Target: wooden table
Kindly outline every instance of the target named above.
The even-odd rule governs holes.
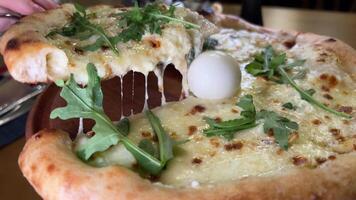
[[[296,30],[307,32],[312,32],[320,34],[332,36],[341,39],[355,48],[356,48],[356,42],[355,38],[356,34],[356,14],[331,12],[311,11],[272,7],[263,8],[263,18],[265,26],[274,28]],[[0,199],[40,199],[22,176],[17,165],[17,158],[25,142],[25,138],[21,138],[13,143],[1,149],[0,150]],[[240,13],[240,6],[232,5],[227,5],[224,9],[226,13],[236,14]]]

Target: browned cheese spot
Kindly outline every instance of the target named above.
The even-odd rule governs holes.
[[[151,138],[152,136],[151,132],[147,131],[142,131],[141,134],[142,137],[147,138]]]
[[[192,164],[198,165],[202,163],[202,159],[198,157],[196,157],[192,159]]]
[[[219,117],[217,117],[213,120],[217,123],[221,123],[222,121],[223,120]]]
[[[336,156],[335,155],[332,155],[328,156],[328,159],[331,160],[335,160],[336,158]]]
[[[322,80],[327,80],[328,79],[328,75],[323,73],[324,74],[322,74],[318,77]]]
[[[234,113],[239,113],[239,111],[235,109],[231,109],[231,112]]]
[[[235,150],[239,150],[243,147],[243,143],[240,141],[236,141],[238,142],[229,143],[224,145],[225,150],[230,151]]]
[[[278,148],[278,150],[276,152],[277,155],[282,155],[284,152],[284,150],[280,148]]]
[[[302,156],[297,155],[299,156],[294,156],[292,159],[294,165],[299,166],[304,164],[308,161],[307,158],[306,158]]]
[[[203,113],[206,109],[204,106],[200,105],[196,105],[190,110],[189,114],[194,115],[197,113]]]
[[[332,100],[334,98],[329,94],[324,94],[323,96],[325,99]]]
[[[150,41],[151,47],[156,48],[160,48],[161,46],[161,42],[158,40],[153,40],[155,39],[151,40]]]
[[[327,159],[326,158],[318,157],[314,159],[316,160],[316,162],[320,165],[327,161]]]
[[[330,87],[335,87],[338,83],[338,79],[333,75],[332,74],[329,78],[328,82]]]
[[[208,141],[210,141],[210,144],[217,148],[218,147],[220,146],[220,143],[218,138],[212,138]]]
[[[330,88],[324,85],[322,85],[321,87],[321,91],[322,90],[326,92],[329,92],[330,90]]]
[[[332,134],[335,138],[336,139],[339,141],[343,141],[346,139],[341,135],[341,131],[340,129],[332,128],[328,130],[330,131],[328,132],[332,133]]]
[[[320,125],[321,123],[322,122],[318,119],[314,119],[313,121],[312,119],[312,124],[316,125]]]
[[[194,134],[198,129],[197,130],[197,126],[192,125],[188,127],[188,135],[190,136]]]
[[[343,113],[351,114],[353,110],[354,109],[350,106],[340,106],[338,110],[340,112],[345,112]]]
[[[343,124],[348,125],[350,125],[350,121],[348,120],[343,120]]]

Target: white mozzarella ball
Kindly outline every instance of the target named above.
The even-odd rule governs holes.
[[[198,98],[209,99],[222,99],[231,97],[237,93],[240,88],[241,78],[241,73],[239,65],[234,58],[227,54],[220,51],[206,51],[199,55],[191,64],[188,71],[188,83],[190,91]]]

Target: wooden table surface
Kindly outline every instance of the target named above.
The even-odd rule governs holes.
[[[274,28],[296,30],[306,32],[312,32],[320,34],[332,36],[341,39],[355,48],[356,48],[356,42],[355,38],[356,34],[356,14],[332,12],[311,11],[273,7],[263,8],[263,18],[265,26]],[[25,142],[25,138],[20,138],[20,139],[0,149],[0,199],[15,199],[19,200],[26,199],[40,199],[22,176],[17,164],[17,158]],[[240,6],[232,5],[228,5],[224,7],[224,12],[231,14],[236,14],[240,13]]]

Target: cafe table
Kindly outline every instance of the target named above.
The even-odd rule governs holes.
[[[263,7],[262,12],[264,26],[272,28],[291,30],[296,30],[304,32],[311,32],[324,35],[328,35],[340,39],[344,41],[356,49],[356,13],[347,13],[319,11],[315,11],[276,7]],[[40,198],[30,186],[24,178],[21,173],[18,166],[17,161],[18,156],[25,142],[25,138],[24,136],[9,144],[0,149],[0,200],[9,200],[14,199],[18,200],[27,199],[35,200]],[[233,4],[226,4],[224,7],[224,12],[228,14],[239,14],[241,6]]]

